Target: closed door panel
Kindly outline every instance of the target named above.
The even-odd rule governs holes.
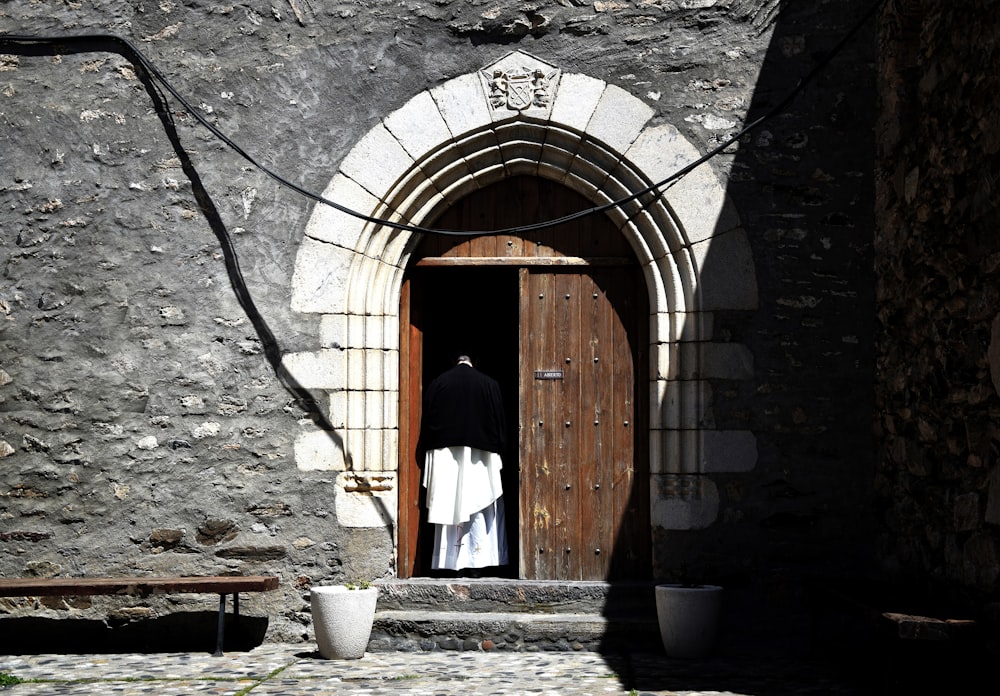
[[[521,566],[529,577],[540,579],[600,579],[640,575],[649,549],[643,527],[645,486],[635,476],[636,447],[635,358],[629,328],[635,324],[634,272],[627,269],[591,269],[583,271],[522,270],[521,316],[522,356],[521,486],[522,498],[522,541]]]

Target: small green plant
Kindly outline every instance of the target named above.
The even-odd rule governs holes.
[[[10,674],[4,672],[0,672],[0,687],[6,686],[10,686],[18,684],[24,683],[24,680],[20,678]]]
[[[365,589],[369,589],[371,585],[370,581],[366,580],[360,580],[356,582],[347,581],[344,585],[350,590]]]

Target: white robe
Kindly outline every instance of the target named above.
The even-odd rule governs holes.
[[[506,564],[508,559],[501,477],[502,461],[498,454],[474,448],[458,446],[432,450],[426,453],[423,483],[427,490],[428,520],[436,526],[431,566],[435,569],[479,568]]]

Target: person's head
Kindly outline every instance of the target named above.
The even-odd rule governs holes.
[[[456,364],[466,364],[472,367],[472,361],[469,355],[465,354],[460,354],[456,360]]]

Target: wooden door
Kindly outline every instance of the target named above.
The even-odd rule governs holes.
[[[592,579],[647,578],[650,571],[647,432],[645,409],[647,311],[641,273],[628,243],[604,215],[595,215],[551,229],[522,234],[468,237],[426,236],[404,286],[401,335],[400,577],[426,574],[418,553],[427,530],[421,528],[419,474],[415,457],[421,387],[445,366],[432,365],[436,331],[448,331],[450,304],[433,299],[453,284],[453,271],[461,269],[486,289],[474,299],[483,312],[500,320],[476,326],[492,350],[493,375],[500,380],[519,430],[508,439],[517,444],[504,484],[508,513],[518,525],[509,529],[515,576],[530,579]],[[499,229],[555,218],[591,206],[585,199],[555,183],[520,176],[479,191],[459,201],[433,224],[442,229]],[[506,287],[510,276],[514,292],[494,292],[488,288]]]
[[[605,579],[645,577],[649,565],[647,477],[636,472],[645,432],[637,406],[636,327],[639,320],[635,268],[589,267],[581,270],[529,268],[522,272],[521,317],[521,559],[522,575],[535,579]]]

